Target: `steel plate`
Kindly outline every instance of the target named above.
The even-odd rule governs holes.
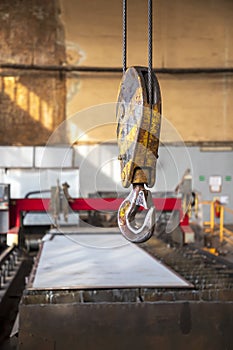
[[[76,288],[80,289],[87,288],[108,288],[163,287],[190,287],[189,283],[165,266],[151,256],[140,248],[124,239],[120,234],[95,234],[86,232],[81,234],[70,234],[50,236],[45,239],[32,286],[32,288],[39,289],[63,289]]]

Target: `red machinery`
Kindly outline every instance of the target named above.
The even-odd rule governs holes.
[[[10,199],[10,219],[9,217],[10,224],[10,228],[7,234],[17,234],[22,224],[21,218],[23,213],[36,212],[49,212],[50,202],[50,198],[25,198],[21,199]],[[70,203],[70,207],[73,211],[77,212],[88,211],[117,211],[124,198],[76,198]],[[183,214],[182,207],[182,203],[180,198],[153,198],[154,206],[155,204],[156,211],[163,212],[169,212],[178,211],[179,217],[180,225],[183,231],[187,230],[189,227],[189,223],[188,216]]]

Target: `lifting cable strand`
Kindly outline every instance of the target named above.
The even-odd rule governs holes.
[[[122,66],[123,74],[125,73],[127,66],[127,0],[123,0],[123,35],[123,51],[122,62]]]
[[[149,106],[151,110],[152,108],[153,103],[152,98],[152,93],[153,95],[152,87],[152,83],[153,61],[153,19],[153,13],[152,0],[148,0],[148,86]],[[125,73],[127,66],[127,0],[123,0],[123,9],[122,13],[123,19],[123,34],[122,32],[123,39],[123,43],[122,66],[123,74]]]
[[[152,0],[148,0],[148,86],[149,106],[151,110],[153,106],[152,93],[153,95],[152,86],[152,74],[153,56],[153,48],[152,44],[153,40],[153,24],[152,20],[153,14],[152,4]]]

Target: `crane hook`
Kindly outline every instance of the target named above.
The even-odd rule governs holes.
[[[155,206],[154,208],[151,192],[145,189],[143,184],[134,184],[131,192],[122,203],[118,211],[118,225],[123,236],[128,240],[134,243],[139,243],[147,241],[153,234],[154,230],[155,222]],[[132,226],[136,214],[141,206],[147,211],[143,224],[139,229],[136,225]]]

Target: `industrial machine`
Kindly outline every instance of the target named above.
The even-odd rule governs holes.
[[[10,223],[10,227],[8,231],[8,242],[24,244],[24,240],[23,236],[25,232],[32,232],[32,229],[25,231],[25,219],[29,213],[40,213],[51,214],[53,206],[52,202],[54,198],[19,198],[15,199],[11,199],[9,209]],[[86,223],[95,226],[105,226],[100,223],[94,225],[93,222],[91,213],[115,213],[124,201],[126,198],[116,198],[112,197],[96,198],[91,197],[87,198],[73,198],[71,202],[69,202],[69,210],[73,213],[80,213],[81,218],[83,213],[90,213],[87,217]],[[156,208],[156,212],[158,215],[158,220],[163,214],[161,213],[173,214],[176,219],[175,224],[179,226],[182,231],[184,227],[189,225],[189,221],[187,216],[184,216],[182,209],[182,199],[175,196],[162,197],[161,195],[156,198],[151,197],[152,204]],[[57,225],[51,215],[51,220],[44,223],[45,229],[41,231],[40,237],[42,237],[46,230]],[[56,220],[58,215],[63,215],[63,212],[55,212],[55,218]],[[67,226],[74,225],[74,222],[67,221]],[[65,207],[65,215],[67,212],[67,204]],[[39,227],[36,232],[40,232]],[[31,239],[33,239],[33,235],[31,233]],[[30,233],[27,237],[30,238]]]

